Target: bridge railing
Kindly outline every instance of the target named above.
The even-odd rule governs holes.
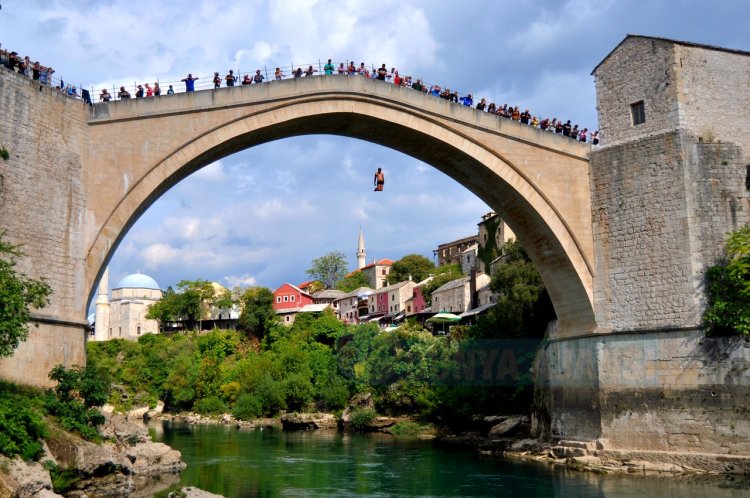
[[[242,86],[242,82],[245,76],[249,77],[253,85],[258,84],[252,81],[258,70],[263,77],[263,84],[273,83],[276,79],[275,74],[277,68],[281,71],[283,80],[294,78],[294,71],[301,67],[303,73],[302,77],[308,77],[303,72],[312,66],[313,72],[311,76],[325,75],[323,67],[327,63],[320,60],[316,62],[296,64],[293,62],[289,65],[257,68],[248,70],[237,68],[232,69],[237,80],[233,86]],[[172,80],[165,80],[157,79],[153,81],[136,81],[113,83],[107,89],[112,101],[120,100],[117,96],[121,86],[134,98],[140,84],[145,87],[146,82],[153,87],[155,83],[159,84],[161,96],[166,96],[170,85],[175,93],[186,93],[186,86],[182,79]],[[194,80],[194,91],[211,90],[215,88],[213,74],[193,74]],[[346,74],[353,77],[364,77],[364,75],[357,72],[350,74],[347,67],[355,61],[332,62],[335,68],[332,75],[339,75],[339,68],[342,63],[347,70]],[[93,101],[100,102],[100,95],[103,87],[96,88],[91,86],[89,90]],[[226,88],[226,72],[219,72],[220,88]],[[363,66],[371,77],[378,69],[371,64]],[[423,81],[428,90],[435,85]],[[389,68],[388,82],[393,82],[392,75]],[[359,69],[362,63],[355,63],[355,68]],[[412,81],[416,82],[418,78],[412,76]],[[472,92],[460,93],[458,95],[465,95]],[[399,72],[401,77],[408,76]],[[442,84],[438,84],[442,88],[446,87]]]

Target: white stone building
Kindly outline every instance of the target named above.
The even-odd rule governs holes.
[[[106,270],[100,282],[96,305],[96,313],[95,330],[93,340],[102,341],[117,338],[136,340],[139,336],[150,333],[159,333],[159,326],[157,321],[146,318],[149,306],[162,298],[162,292],[157,282],[147,275],[138,273],[129,275],[124,278],[112,289],[111,298],[107,297],[108,277],[108,270]]]

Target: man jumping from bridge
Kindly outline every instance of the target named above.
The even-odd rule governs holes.
[[[374,191],[383,191],[384,183],[384,173],[382,172],[382,168],[378,168],[377,171],[374,176],[374,183],[375,187]]]

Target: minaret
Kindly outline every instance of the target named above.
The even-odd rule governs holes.
[[[95,328],[94,341],[103,341],[109,339],[108,334],[110,323],[110,308],[108,296],[108,268],[106,268],[99,283],[96,303],[95,320]]]
[[[363,268],[366,264],[366,260],[365,245],[363,233],[361,226],[360,228],[358,243],[357,257],[358,269]]]

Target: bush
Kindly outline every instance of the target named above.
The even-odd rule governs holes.
[[[257,397],[251,394],[245,393],[239,396],[236,401],[232,412],[235,418],[241,420],[250,420],[258,418],[262,415],[262,403]]]
[[[368,408],[363,409],[356,409],[351,412],[349,420],[349,428],[356,432],[362,432],[366,431],[377,416],[375,410]]]
[[[61,424],[65,429],[75,431],[87,440],[96,440],[100,438],[97,427],[105,422],[105,418],[96,407],[103,405],[107,399],[108,386],[101,380],[101,376],[92,368],[75,367],[68,369],[61,365],[57,365],[49,374],[50,379],[58,382],[57,386],[47,393],[45,404],[50,414],[59,418]]]
[[[320,404],[320,408],[326,410],[336,410],[344,408],[347,404],[350,397],[349,390],[345,381],[339,376],[329,378],[326,382],[319,386],[317,398]]]
[[[284,380],[285,402],[288,409],[294,411],[303,411],[313,398],[314,389],[308,377],[303,374],[297,373],[289,376]]]
[[[80,480],[82,476],[78,469],[72,468],[63,468],[59,466],[51,460],[47,460],[43,463],[43,467],[49,472],[52,483],[53,489],[55,493],[64,493],[73,489]]]
[[[284,387],[282,383],[273,379],[268,373],[264,373],[257,381],[254,393],[260,402],[262,407],[262,414],[266,416],[274,416],[281,410],[286,408]]]
[[[198,413],[203,414],[220,414],[224,413],[228,411],[226,404],[220,399],[216,396],[210,396],[210,397],[203,399],[197,401],[194,406],[194,410]]]
[[[708,307],[704,315],[704,320],[714,334],[724,334],[729,333],[750,335],[750,226],[746,226],[732,233],[725,246],[725,255],[721,263],[711,268],[706,272],[707,286]]]
[[[19,455],[26,460],[36,460],[42,455],[42,446],[39,441],[47,435],[46,427],[33,400],[23,395],[12,393],[4,394],[0,401],[0,453],[9,457]]]

